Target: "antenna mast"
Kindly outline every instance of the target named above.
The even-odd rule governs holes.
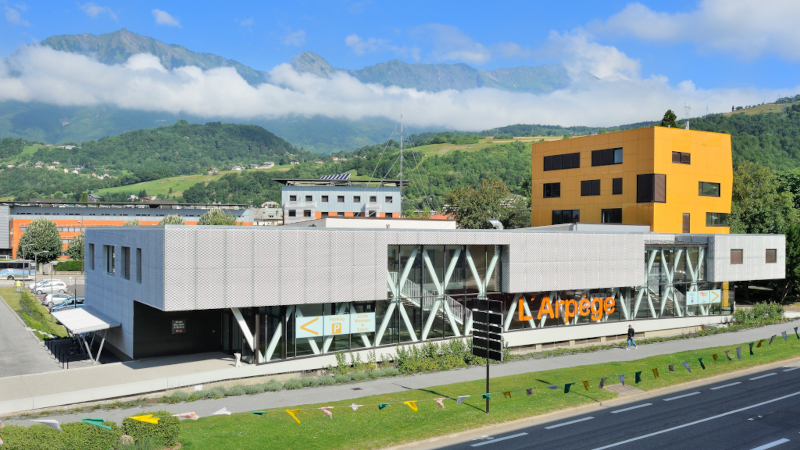
[[[401,197],[401,203],[402,201],[402,181],[403,177],[402,173],[403,169],[403,117],[401,112],[400,133],[400,177],[399,175],[400,181],[399,185]]]

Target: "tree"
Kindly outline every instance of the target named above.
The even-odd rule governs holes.
[[[232,215],[225,213],[222,209],[218,208],[213,208],[208,211],[201,216],[198,221],[198,225],[236,225],[236,217]]]
[[[140,224],[141,223],[137,220],[135,219],[133,220],[124,221],[123,226],[139,226]]]
[[[81,192],[79,202],[84,203],[88,202],[88,193],[86,192]]]
[[[784,280],[779,281],[778,300],[782,304],[786,299],[790,290],[796,291],[800,290],[800,222],[794,221],[789,227],[786,233],[786,274]]]
[[[675,113],[669,108],[665,113],[661,122],[660,126],[664,127],[668,127],[677,128],[677,125],[675,121],[677,117]]]
[[[141,198],[145,198],[147,197],[147,193],[145,189],[143,189],[139,192],[138,197]]]
[[[82,232],[70,240],[66,251],[65,253],[74,260],[78,261],[84,259],[84,255],[85,237],[84,232]]]
[[[492,179],[483,179],[478,190],[470,186],[454,189],[445,194],[445,213],[453,214],[460,229],[488,229],[492,227],[488,220],[495,219],[501,221],[505,227],[512,228],[530,225],[530,211],[526,208],[527,204],[523,198],[514,197],[507,186],[502,180]],[[519,217],[527,210],[527,220],[521,221]]]
[[[770,169],[755,163],[745,162],[738,167],[734,174],[731,211],[729,218],[730,233],[763,234],[785,234],[789,228],[797,218],[797,213],[794,207],[794,195],[789,191],[780,192],[778,179]]]
[[[39,263],[47,263],[56,259],[62,255],[62,242],[55,223],[45,218],[39,218],[34,220],[28,225],[26,230],[20,240],[17,250],[17,255],[24,255],[28,259],[34,259]],[[43,252],[36,256],[35,253]]]
[[[174,214],[172,215],[168,215],[163,218],[159,223],[159,225],[185,225],[185,224],[184,220],[179,216]]]

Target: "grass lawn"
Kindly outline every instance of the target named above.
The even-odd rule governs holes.
[[[55,335],[61,337],[67,337],[68,335],[64,327],[56,323],[55,321],[51,322],[40,323],[34,318],[24,313],[20,305],[20,294],[16,292],[16,287],[0,287],[0,295],[5,301],[25,322],[31,328]],[[37,309],[49,320],[53,320],[48,309],[37,301]],[[42,340],[42,336],[37,333],[37,337]]]
[[[734,114],[743,113],[747,115],[750,115],[766,113],[780,113],[783,106],[791,106],[791,104],[786,105],[776,104],[766,104],[762,105],[758,105],[753,107],[731,112],[724,113],[724,115],[729,116]]]
[[[800,356],[800,342],[792,331],[794,324],[790,323],[785,325],[790,337],[786,343],[779,334],[770,347],[765,341],[761,349],[754,349],[755,356],[749,356],[748,345],[743,346],[742,362],[735,359],[735,346],[713,348],[652,357],[630,362],[617,362],[530,373],[492,379],[491,415],[484,414],[485,401],[479,395],[485,391],[485,381],[460,383],[331,403],[299,406],[285,409],[302,409],[297,415],[302,424],[298,425],[283,409],[269,410],[269,404],[262,405],[267,412],[264,416],[247,413],[206,417],[199,420],[182,422],[181,440],[185,449],[283,448],[341,449],[348,448],[379,448],[467,430],[615,398],[616,393],[598,389],[599,378],[607,376],[606,385],[618,384],[617,374],[625,374],[627,383],[633,384],[635,371],[642,371],[642,382],[635,386],[646,391],[678,384],[768,363]],[[444,400],[445,409],[439,408],[433,399],[439,397],[455,397],[472,394],[459,407],[454,400]],[[332,420],[316,409],[323,406],[334,406]],[[417,399],[418,412],[414,412],[402,402]],[[563,394],[564,383],[575,382],[569,394]],[[693,372],[689,374],[680,364],[688,360]],[[733,361],[727,361],[723,350],[731,350]],[[525,388],[535,387],[533,396],[525,396]],[[354,412],[349,406],[353,402],[364,406]],[[651,368],[658,368],[661,377],[654,378]],[[504,398],[502,391],[512,391],[511,398]],[[558,384],[558,390],[545,389],[550,384]],[[698,361],[702,357],[707,369],[702,370]],[[378,403],[391,403],[382,410],[377,407]],[[588,391],[581,385],[583,380],[589,381]],[[675,372],[668,372],[669,364],[675,364]],[[717,362],[712,359],[714,352],[720,356]]]

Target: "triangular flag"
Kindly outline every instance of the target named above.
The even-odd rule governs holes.
[[[511,398],[511,391],[504,391],[503,394],[505,398]]]
[[[800,334],[798,334],[798,327],[794,327],[794,330],[798,339],[800,339]]]
[[[602,378],[601,379],[599,385],[599,389],[603,389],[605,381],[608,378],[606,377]]]
[[[406,404],[412,411],[417,412],[418,410],[418,406],[416,405],[416,401],[405,401],[404,404]]]
[[[444,409],[445,407],[443,403],[444,398],[436,398],[434,400],[440,408]]]
[[[98,419],[81,419],[82,422],[95,426],[109,430],[112,428],[108,426],[103,424],[103,419],[96,418]]]
[[[297,424],[301,424],[300,420],[297,418],[296,414],[297,414],[301,411],[298,409],[294,409],[296,410],[285,410],[285,412],[289,414],[296,422]]]
[[[354,403],[349,406],[351,407],[353,411],[357,411],[357,409],[364,405],[358,405]]]
[[[490,393],[484,393],[483,395],[482,393],[482,398],[487,399],[492,399]]]
[[[712,355],[713,360],[716,361],[718,360],[718,353],[717,355],[716,353]]]
[[[332,419],[332,412],[329,410],[335,407],[331,406],[327,406],[329,407],[320,407],[319,409],[327,416],[331,419]]]
[[[617,375],[620,382],[624,387],[625,385],[625,375],[623,374],[619,374]]]
[[[641,382],[641,371],[637,371],[639,372],[635,372],[635,384],[637,384]]]
[[[549,389],[556,390],[558,389],[558,386],[556,385],[550,385],[546,387]]]
[[[525,390],[527,391],[526,392],[527,396],[531,396],[533,392],[533,388],[529,388]]]
[[[226,409],[228,408],[224,407],[223,408],[213,413],[212,415],[231,415],[231,412]]]
[[[754,355],[753,348],[753,347],[755,343],[749,343],[749,347],[750,355],[752,356]]]
[[[674,372],[675,371],[674,368],[674,364],[670,364],[669,366],[669,370],[670,372]]]
[[[701,366],[702,370],[705,370],[705,366],[703,362],[702,358],[698,358],[698,360]]]
[[[583,381],[582,383],[584,386],[586,391],[590,390],[589,389],[589,382],[587,381]]]
[[[731,350],[725,350],[725,354],[728,360],[731,361],[732,361],[732,359],[729,354],[729,351]]]
[[[577,384],[574,382],[570,383],[566,383],[564,386],[564,393],[566,394],[570,392],[570,389],[572,385]]]
[[[389,403],[381,403],[378,405],[379,409],[380,410],[381,410],[389,406],[391,404]]]
[[[156,424],[158,424],[159,418],[155,417],[154,418],[152,414],[148,414],[146,415],[132,416],[127,418],[145,423]]]
[[[654,369],[651,369],[654,375],[654,378],[658,378],[659,377],[659,373],[657,368],[652,368]]]
[[[740,360],[741,360],[741,352],[742,346],[740,346],[736,348],[737,355],[737,359]]]
[[[465,399],[471,396],[469,395],[465,395],[463,396],[458,396],[457,400],[457,404],[460,405],[461,405],[464,400]]]
[[[688,362],[684,361],[682,364],[686,369],[690,374],[691,372],[691,370]]]
[[[774,339],[777,335],[772,335],[769,341],[768,346],[772,346],[771,345]]]
[[[60,426],[59,422],[55,420],[32,420],[32,421],[40,423],[46,425],[59,431],[63,431]],[[3,428],[2,424],[0,424],[0,428]]]
[[[782,331],[782,334],[781,332],[783,339],[784,337],[785,342],[789,340],[788,339],[787,332],[786,331]]]
[[[765,340],[766,339],[763,339],[759,340],[756,346],[756,348],[761,348],[762,344]]]
[[[0,421],[0,429],[4,428],[5,427],[4,423]]]
[[[264,415],[265,413],[265,411],[250,411],[250,413],[258,415]]]

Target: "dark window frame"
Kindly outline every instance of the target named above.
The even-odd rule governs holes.
[[[777,249],[766,249],[765,256],[765,263],[768,264],[776,264],[777,262]]]
[[[623,192],[623,178],[616,178],[612,179],[612,195],[621,195]]]
[[[312,217],[312,211],[310,210],[303,210],[303,217]]]
[[[321,198],[321,203],[328,203],[329,201],[329,196],[327,195],[322,195]]]
[[[639,174],[637,177],[637,203],[666,203],[667,182],[665,174]]]
[[[389,204],[393,203],[393,197],[391,196],[386,196],[385,199],[385,203]]]
[[[581,180],[581,196],[597,196],[601,195],[601,182],[600,178],[595,180]]]
[[[294,202],[298,201],[297,200],[297,196],[295,195],[290,195],[289,197],[289,201]]]
[[[698,196],[715,197],[720,197],[721,193],[721,183],[699,181],[698,186]],[[716,196],[712,193],[704,193],[704,189],[706,185],[711,186],[716,186]]]
[[[343,196],[337,196],[337,203],[344,203],[345,201],[345,197]]]
[[[354,196],[353,198],[353,202],[356,203],[360,203],[361,201],[361,196]]]
[[[130,272],[131,272],[130,268],[131,264],[131,256],[130,247],[122,246],[121,251],[122,273],[122,278],[128,280],[131,278]]]
[[[313,202],[313,196],[311,195],[306,195],[305,197],[305,201],[308,202]]]
[[[552,219],[553,225],[568,223],[574,223],[580,221],[580,210],[552,210]],[[566,218],[567,220],[563,220]]]
[[[680,164],[691,165],[691,154],[684,152],[678,152],[672,151],[672,163],[676,164]]]
[[[136,248],[136,262],[137,266],[136,273],[136,279],[138,283],[142,283],[142,266],[143,268],[142,259],[142,249],[140,248]]]
[[[377,196],[369,196],[369,202],[372,203],[377,203]]]
[[[560,198],[560,181],[555,183],[543,183],[543,198]]]
[[[601,223],[618,224],[622,224],[622,208],[611,208],[607,209],[601,209]],[[608,216],[608,222],[606,219]]]
[[[743,264],[743,249],[731,249],[730,252],[730,264],[735,265],[739,265]]]
[[[729,213],[722,213],[706,212],[706,227],[729,227],[728,221]]]
[[[576,153],[572,153],[546,156],[543,157],[543,171],[561,170],[565,170],[577,168],[580,168],[580,152]]]
[[[288,217],[296,217],[296,210],[288,210]]]
[[[95,269],[95,248],[94,243],[89,243],[88,247],[89,253],[89,265],[91,270],[94,271]]]
[[[596,150],[591,151],[591,165],[594,167],[612,165],[618,165],[623,163],[623,150],[621,146],[616,148]]]

